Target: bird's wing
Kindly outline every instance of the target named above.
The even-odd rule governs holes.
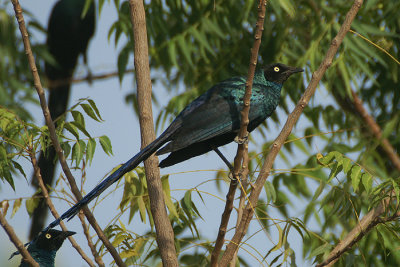
[[[229,132],[238,131],[240,123],[240,104],[236,103],[233,94],[241,94],[242,90],[244,94],[244,80],[240,78],[233,78],[220,83],[212,88],[205,94],[195,100],[181,112],[171,126],[179,128],[174,135],[171,142],[157,152],[158,155],[179,150],[192,144],[206,140]]]

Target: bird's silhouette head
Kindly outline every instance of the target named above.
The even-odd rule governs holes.
[[[61,231],[53,229],[50,229],[49,231],[43,232],[35,239],[33,244],[38,248],[50,251],[57,251],[62,245],[65,239],[70,236],[75,234],[75,232],[69,231]]]
[[[276,63],[274,64],[268,65],[263,68],[265,77],[268,81],[273,82],[279,84],[283,84],[292,74],[300,72],[303,72],[304,70],[300,68],[288,66],[281,63]]]

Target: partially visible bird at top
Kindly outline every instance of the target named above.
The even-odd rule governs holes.
[[[70,80],[71,80],[80,55],[82,54],[84,59],[84,63],[87,64],[87,56],[86,56],[88,44],[94,33],[95,27],[95,6],[93,1],[84,17],[82,17],[82,14],[86,0],[60,0],[54,5],[48,22],[47,41],[48,50],[55,60],[55,64],[45,63],[45,73],[49,82],[49,95],[48,104],[51,115],[53,121],[66,112],[67,108],[71,85]],[[50,146],[46,153],[41,153],[39,157],[38,163],[44,183],[51,186],[53,182],[55,174],[55,170],[56,154],[54,148]],[[43,229],[48,212],[44,199],[41,199],[32,216],[32,221],[30,235],[31,240]],[[32,180],[35,187],[39,187],[34,176]]]
[[[70,236],[75,234],[75,232],[69,231],[62,231],[51,229],[46,232],[42,232],[39,236],[29,243],[28,251],[31,255],[34,260],[38,263],[40,267],[55,267],[55,261],[56,253],[60,248],[63,244],[64,240]],[[20,267],[26,267],[31,266],[27,262],[22,259],[21,262]]]
[[[132,170],[154,153],[158,155],[169,153],[168,157],[160,162],[159,167],[167,167],[208,152],[233,141],[238,134],[240,127],[241,117],[240,113],[243,107],[243,99],[245,92],[246,77],[234,77],[221,82],[215,85],[184,108],[166,130],[156,139],[119,168],[98,185],[81,200],[68,210],[61,217],[50,224],[44,231],[57,225],[64,219],[71,219],[80,209],[102,193],[107,188],[122,177],[126,173]],[[250,106],[248,132],[252,131],[274,112],[279,102],[283,83],[294,73],[302,72],[302,68],[291,67],[280,63],[276,63],[257,70],[254,75]]]

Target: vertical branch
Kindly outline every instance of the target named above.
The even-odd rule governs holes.
[[[136,74],[137,90],[139,113],[139,120],[140,124],[142,149],[150,143],[156,138],[153,123],[151,96],[152,92],[152,86],[150,76],[148,49],[148,45],[145,12],[142,0],[129,0],[131,19],[133,27],[134,43],[134,62]],[[156,239],[161,255],[163,266],[178,266],[178,264],[174,242],[174,235],[172,227],[169,220],[165,205],[164,198],[158,165],[158,158],[153,155],[144,161],[145,170],[149,196],[150,200],[150,206],[154,221],[156,230]]]
[[[246,181],[248,174],[248,147],[247,140],[248,136],[247,127],[249,123],[248,114],[249,116],[251,93],[255,70],[256,68],[259,48],[261,43],[266,7],[266,0],[259,0],[258,7],[258,18],[254,38],[255,40],[251,52],[250,62],[247,76],[245,92],[243,103],[243,108],[241,112],[241,125],[238,137],[238,141],[242,141],[238,146],[237,153],[234,160],[234,167],[233,176],[238,179],[242,176],[244,181]],[[222,248],[227,227],[232,209],[236,186],[237,181],[231,181],[228,193],[226,197],[227,198],[225,208],[222,216],[218,234],[211,257],[211,266],[217,266],[218,262],[218,258]],[[238,174],[242,168],[241,176]],[[241,187],[244,191],[246,186]]]
[[[338,33],[332,41],[323,61],[317,70],[313,73],[312,78],[306,90],[293,111],[288,117],[286,122],[277,138],[275,140],[271,149],[266,158],[251,194],[248,202],[243,213],[242,219],[233,237],[221,259],[220,264],[222,266],[227,266],[230,261],[247,230],[253,215],[254,211],[251,206],[255,205],[251,203],[257,203],[258,199],[264,184],[270,173],[273,164],[283,144],[289,135],[292,129],[302,113],[304,109],[315,92],[317,86],[323,75],[329,66],[330,66],[335,55],[346,34],[350,28],[350,26],[363,2],[363,0],[355,0],[344,21]]]
[[[45,96],[32,52],[29,39],[24,20],[21,7],[18,0],[12,0],[12,5],[13,3],[16,18],[18,22],[30,68],[34,79],[34,85],[38,94],[42,110],[45,118],[46,124],[48,127],[51,141],[57,153],[62,169],[68,180],[72,191],[76,199],[80,200],[82,196],[77,186],[74,178],[67,164],[66,159],[57,138],[55,127],[50,115],[50,112],[47,105]],[[95,218],[86,205],[83,209],[85,215],[92,226],[95,230],[98,236],[102,241],[112,256],[118,266],[125,266],[121,258],[104,233],[97,223]]]
[[[23,257],[23,261],[27,262],[30,266],[37,267],[39,267],[39,264],[35,261],[27,250],[27,249],[19,239],[15,233],[13,229],[8,223],[3,215],[2,211],[0,209],[0,223],[9,237]]]

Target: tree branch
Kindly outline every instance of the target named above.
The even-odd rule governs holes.
[[[332,41],[331,45],[326,54],[324,59],[316,72],[313,73],[312,78],[306,90],[293,111],[288,117],[288,118],[280,133],[273,143],[272,147],[265,160],[262,168],[251,193],[250,198],[243,213],[242,219],[233,237],[221,259],[220,264],[222,266],[227,266],[235,251],[246,233],[254,212],[252,207],[257,202],[262,189],[265,182],[270,173],[273,164],[283,144],[288,137],[291,131],[310,99],[313,95],[320,80],[328,67],[330,66],[339,46],[342,42],[346,34],[350,28],[350,26],[363,2],[363,0],[355,0],[351,8],[347,14],[345,20],[338,33]]]
[[[382,131],[381,129],[374,119],[368,112],[364,107],[362,101],[354,91],[352,90],[353,103],[355,108],[362,118],[365,123],[367,124],[369,129],[373,134],[377,140],[381,140],[381,146],[385,152],[386,154],[398,171],[400,171],[400,160],[399,156],[387,138],[382,138]]]
[[[37,160],[32,150],[32,147],[28,147],[28,151],[32,165],[34,169],[34,176],[36,179],[41,190],[46,203],[50,210],[52,214],[56,219],[60,217],[53,204],[49,196],[48,191],[45,185],[44,184],[37,161]],[[77,243],[75,239],[71,236],[68,237],[68,238],[72,245],[86,262],[89,264],[87,265],[94,267],[95,265],[92,261],[85,253],[82,249]],[[68,231],[68,230],[65,225],[64,222],[60,222],[60,225],[63,231]]]
[[[2,211],[0,209],[0,223],[9,237],[23,257],[23,261],[27,262],[30,266],[37,267],[39,267],[39,265],[32,257],[25,246],[24,245],[19,239],[15,233],[13,229],[8,223],[3,215]]]
[[[41,106],[50,135],[51,140],[59,158],[60,163],[65,174],[69,182],[71,189],[77,200],[82,199],[82,196],[77,186],[74,178],[68,166],[63,152],[57,138],[55,127],[50,115],[50,112],[47,105],[45,96],[32,52],[29,39],[24,20],[21,7],[18,0],[12,0],[12,5],[13,3],[16,18],[18,22],[28,60],[34,80],[34,85],[38,94]],[[103,242],[118,266],[126,266],[115,249],[105,235],[87,206],[86,205],[83,209],[85,215],[92,226],[95,230],[98,236]]]
[[[226,203],[224,211],[222,215],[219,231],[211,257],[211,266],[217,266],[219,257],[224,241],[226,231],[233,205],[236,186],[237,182],[241,183],[240,178],[243,178],[244,184],[246,184],[248,173],[248,145],[246,141],[238,145],[237,153],[234,160],[234,166],[233,177],[237,179],[231,181],[228,193],[226,197]],[[252,48],[246,83],[245,93],[243,101],[243,108],[241,112],[241,125],[237,140],[246,140],[248,137],[247,127],[249,123],[248,117],[250,108],[250,101],[255,70],[256,69],[258,53],[261,42],[262,33],[264,28],[264,23],[266,7],[266,0],[259,0],[258,7],[258,18],[254,38],[255,40]],[[246,186],[241,184],[241,188],[245,190]],[[243,192],[240,196],[243,197]],[[232,254],[231,260],[234,256]]]
[[[374,208],[363,217],[357,225],[348,234],[330,253],[326,259],[321,263],[315,266],[318,267],[331,266],[347,251],[351,249],[353,245],[363,238],[367,233],[380,223],[388,221],[393,220],[399,216],[397,212],[394,215],[384,219],[383,220],[378,217],[387,210],[392,200],[395,193],[392,190],[382,201],[378,206]],[[396,198],[394,197],[394,201]]]
[[[136,72],[137,92],[137,98],[139,109],[139,118],[141,134],[141,143],[142,149],[149,144],[156,138],[153,123],[151,94],[152,90],[152,86],[150,76],[150,72],[148,50],[148,40],[147,36],[145,12],[142,0],[129,0],[131,20],[133,26],[134,46],[134,63]],[[150,200],[150,206],[154,221],[156,230],[156,239],[162,260],[163,266],[178,266],[174,240],[174,235],[172,227],[170,223],[166,209],[158,165],[158,158],[154,155],[144,161],[145,170],[149,196]]]

